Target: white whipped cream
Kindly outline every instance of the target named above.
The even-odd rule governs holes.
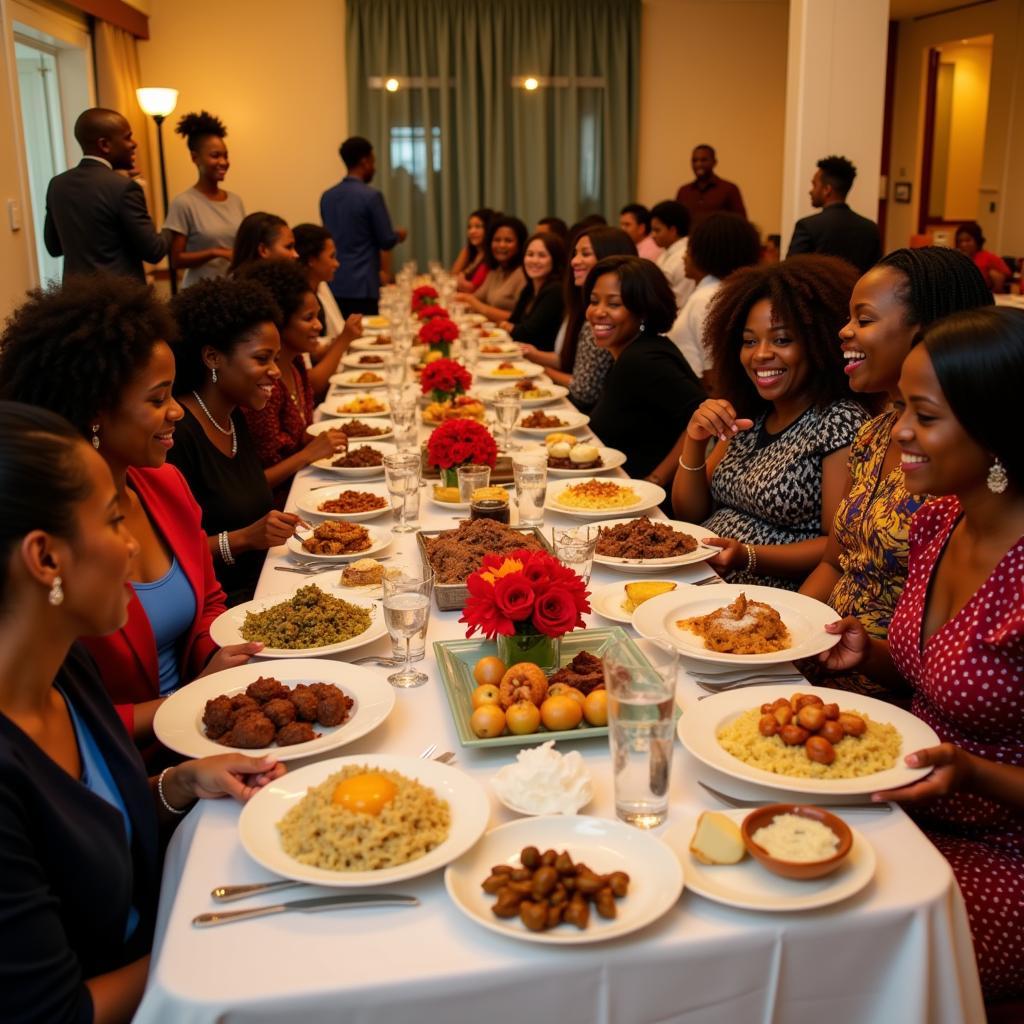
[[[554,749],[554,741],[548,741],[538,746],[526,748],[519,752],[516,763],[503,767],[492,780],[492,785],[499,798],[512,808],[532,814],[575,814],[592,799],[590,774],[579,751],[573,751],[564,756]]]

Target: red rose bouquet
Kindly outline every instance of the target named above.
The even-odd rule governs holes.
[[[422,371],[421,380],[422,393],[431,395],[434,401],[441,402],[452,399],[458,395],[465,393],[471,384],[471,376],[457,361],[441,358],[427,364]]]
[[[453,470],[463,464],[485,464],[493,468],[497,460],[497,446],[491,434],[482,424],[470,419],[452,419],[444,422],[433,431],[427,442],[427,458],[429,465],[439,468],[444,477],[446,470]]]
[[[541,634],[554,639],[584,625],[582,615],[590,611],[589,594],[581,577],[545,551],[522,549],[507,555],[489,554],[484,557],[481,568],[467,578],[468,597],[460,621],[468,624],[467,638],[479,631],[489,639],[504,636]]]
[[[413,290],[411,296],[411,308],[413,313],[422,307],[427,306],[434,305],[438,297],[438,291],[431,285],[422,285]]]
[[[450,316],[447,309],[439,305],[433,304],[421,307],[416,313],[417,317],[422,321],[428,321],[432,319],[443,319],[450,320]]]
[[[459,330],[456,324],[447,318],[438,317],[427,320],[419,329],[418,338],[420,342],[431,346],[448,345],[459,337]]]

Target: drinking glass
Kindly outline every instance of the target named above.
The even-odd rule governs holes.
[[[528,451],[518,453],[513,458],[513,471],[520,525],[532,527],[542,525],[547,482],[547,458],[546,451]]]
[[[457,475],[460,501],[467,503],[471,501],[473,492],[477,489],[487,487],[490,479],[490,467],[486,465],[468,464],[457,467]]]
[[[460,332],[461,356],[463,361],[467,369],[471,374],[475,375],[479,360],[479,340],[475,333],[465,329]]]
[[[610,645],[603,653],[603,664],[608,700],[609,741],[612,759],[616,815],[622,820],[639,828],[649,829],[662,825],[668,817],[669,787],[673,749],[676,676],[678,672],[678,653],[672,649],[649,645],[650,657],[645,657],[635,645],[620,641]]]
[[[383,457],[386,485],[390,495],[393,510],[398,516],[398,524],[392,528],[394,533],[415,532],[418,528],[416,522],[419,512],[421,473],[421,460],[418,452],[398,451]]]
[[[589,582],[592,572],[594,556],[599,533],[598,527],[590,525],[552,529],[552,539],[555,556],[567,567],[576,572],[585,582]]]
[[[408,371],[407,359],[400,357],[396,355],[385,363],[384,368],[384,375],[389,389],[395,387],[401,387],[405,384]]]
[[[411,663],[411,638],[426,631],[433,585],[433,574],[429,568],[424,568],[418,572],[414,571],[389,580],[386,574],[383,583],[383,602],[385,622],[394,644],[404,641],[405,662],[401,670],[387,677],[389,683],[400,688],[408,688],[420,686],[427,681],[427,675],[412,668]]]
[[[521,395],[508,393],[503,391],[494,399],[493,406],[496,423],[504,438],[502,448],[506,451],[512,451],[511,434],[520,416],[522,405]]]

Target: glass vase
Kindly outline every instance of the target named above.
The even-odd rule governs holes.
[[[509,636],[498,634],[497,639],[498,656],[508,668],[515,664],[526,662],[535,664],[549,675],[560,667],[560,645],[561,637],[552,637],[545,634],[516,634]]]
[[[458,487],[457,467],[439,468],[441,485],[445,487]]]

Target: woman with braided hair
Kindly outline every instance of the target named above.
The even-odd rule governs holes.
[[[205,111],[182,115],[175,129],[187,142],[191,158],[198,171],[198,178],[194,186],[172,199],[164,226],[172,233],[170,257],[173,268],[186,268],[183,286],[187,287],[201,279],[223,276],[227,272],[237,231],[245,215],[241,198],[223,189],[222,183],[230,166],[225,138],[227,129],[219,119]]]

